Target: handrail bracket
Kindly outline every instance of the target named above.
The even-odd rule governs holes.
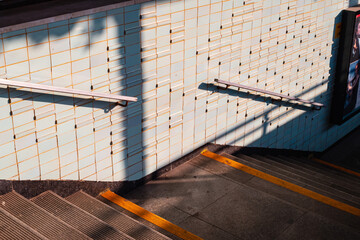
[[[123,107],[127,107],[129,102],[130,101],[122,101],[125,103],[121,103],[121,101],[119,101],[115,104]]]

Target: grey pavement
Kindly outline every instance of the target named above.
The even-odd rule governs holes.
[[[129,200],[162,217],[205,239],[360,239],[360,218],[273,184],[203,156],[198,156],[193,159],[152,181],[138,188],[124,196]]]
[[[341,139],[332,146],[328,148],[325,152],[321,153],[319,157],[323,160],[334,163],[334,164],[346,167],[346,168],[360,172],[360,127],[358,127],[343,138]]]

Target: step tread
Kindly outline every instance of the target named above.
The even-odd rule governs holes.
[[[360,188],[360,181],[358,177],[352,175],[335,169],[319,163],[310,160],[292,156],[287,156],[279,155],[279,157],[293,161],[297,163],[305,164],[304,165],[305,167],[314,171],[318,171],[329,176],[335,177],[341,181],[345,181],[359,188]]]
[[[111,226],[123,232],[136,239],[171,239],[167,237],[148,227],[128,216],[120,212],[108,205],[89,195],[82,191],[79,191],[65,198],[65,199],[89,213],[93,215],[107,223]]]
[[[303,170],[300,165],[296,166],[291,166],[293,165],[283,163],[280,159],[276,159],[276,157],[270,156],[262,156],[254,154],[255,155],[251,155],[251,157],[258,159],[272,165],[277,166],[280,168],[284,169],[292,173],[320,184],[329,187],[346,195],[348,195],[358,199],[359,203],[360,201],[360,193],[359,193],[355,191],[351,190],[351,188],[345,184],[340,185],[333,179],[329,178],[325,175],[320,176],[315,173],[311,173],[307,172],[304,168]]]
[[[61,219],[73,227],[77,229],[81,232],[94,239],[134,239],[132,238],[108,225],[108,224],[92,215],[86,212],[64,199],[54,193],[50,191],[47,191],[31,199],[34,203],[41,207],[55,216]]]
[[[339,201],[355,207],[360,208],[360,204],[358,201],[354,201],[353,199],[349,200],[348,198],[343,198],[336,195],[332,192],[327,191],[322,188],[316,183],[298,177],[293,175],[291,176],[286,173],[282,172],[282,173],[278,172],[279,169],[274,170],[274,167],[271,169],[265,167],[258,164],[253,163],[252,161],[260,161],[246,155],[240,155],[237,157],[225,153],[224,156],[235,161],[239,162],[254,168],[265,173],[272,175],[281,179],[297,185],[299,186],[318,193],[328,197],[330,197]],[[270,164],[265,164],[268,166]]]
[[[311,176],[321,181],[325,182],[329,184],[333,187],[339,189],[340,191],[344,191],[358,197],[360,197],[360,188],[340,179],[332,177],[323,173],[304,167],[302,164],[296,163],[290,160],[287,160],[283,158],[276,156],[271,156],[267,155],[266,158],[270,159],[272,161],[282,164],[291,168],[300,173],[302,173],[308,176]]]
[[[177,240],[181,240],[183,239],[179,237],[154,224],[133,213],[125,209],[113,202],[99,195],[96,199],[111,207],[124,214],[132,218],[150,228],[170,238],[171,239]]]
[[[42,235],[49,239],[58,239],[60,233],[65,239],[90,239],[88,237],[74,228],[54,216],[19,194],[15,192],[10,192],[0,196],[0,200],[2,203],[0,206],[2,208],[27,225],[38,232]]]
[[[36,240],[47,239],[39,233],[25,224],[2,208],[0,208],[0,239],[17,239],[32,240]]]

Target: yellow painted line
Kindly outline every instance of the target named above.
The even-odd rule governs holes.
[[[336,169],[353,175],[360,177],[360,173],[347,169],[343,167],[339,166],[336,165],[322,160],[314,157],[310,158],[314,161],[319,162],[317,163],[323,164]]]
[[[136,215],[175,235],[183,239],[188,240],[203,240],[199,237],[174,224],[156,215],[137,205],[118,195],[109,190],[101,194],[101,196],[110,201],[135,214]]]
[[[206,149],[201,152],[202,155],[240,170],[270,182],[290,190],[301,194],[316,200],[323,203],[342,210],[354,215],[360,216],[360,209],[354,207],[320,194],[304,188],[294,184],[273,176],[263,172],[250,167],[227,158],[217,154],[209,151]]]

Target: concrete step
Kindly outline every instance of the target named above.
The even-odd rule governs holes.
[[[47,211],[70,225],[91,238],[96,239],[134,239],[127,235],[112,227],[105,222],[98,218],[81,209],[63,198],[50,191],[47,191],[37,196],[31,200],[36,204]]]
[[[324,185],[318,184],[318,183],[284,170],[276,166],[266,163],[254,158],[247,156],[248,155],[237,154],[237,157],[224,153],[224,156],[233,160],[249,166],[263,172],[279,178],[315,192],[342,202],[355,207],[360,208],[360,201],[355,197],[351,195],[345,195],[344,193],[336,191],[336,190]]]
[[[294,161],[292,162],[298,163],[307,168],[320,173],[327,175],[332,178],[337,179],[340,181],[344,181],[357,188],[358,190],[360,187],[360,178],[355,176],[335,169],[311,160],[299,157],[289,156],[285,156],[281,155],[277,157],[280,157],[284,159]]]
[[[148,221],[125,209],[113,202],[112,202],[105,198],[100,195],[96,198],[96,199],[111,207],[116,210],[141,223],[149,228],[153,229],[163,235],[171,239],[177,240],[181,240],[183,239],[179,237],[154,224]],[[142,206],[143,205],[137,203],[137,204],[143,207],[147,207],[146,206]],[[162,216],[166,219],[169,220],[166,216]],[[141,188],[142,187],[138,188],[141,189]],[[155,214],[157,213],[155,212],[154,212]]]
[[[360,233],[360,218],[357,216],[344,211],[322,203],[306,196],[280,186],[242,171],[223,163],[221,163],[212,159],[201,155],[190,161],[189,163],[206,171],[234,182],[267,194],[277,199],[281,202],[285,202],[305,212],[311,212],[332,220],[333,221],[346,225],[350,227],[357,232]],[[309,224],[312,225],[319,226],[319,232],[323,226],[319,223]],[[223,215],[222,209],[219,209],[218,212],[214,212],[215,216],[217,214]],[[235,220],[229,220],[230,223]],[[148,189],[149,193],[152,189]],[[278,212],[282,212],[280,208]]]
[[[309,178],[309,177],[315,179],[320,182],[324,182],[332,187],[344,192],[348,193],[357,197],[360,197],[360,187],[357,186],[353,184],[348,183],[347,181],[343,181],[338,178],[334,177],[331,177],[328,175],[315,170],[310,169],[303,166],[304,165],[287,159],[275,156],[267,155],[266,158],[272,160],[272,161],[282,165],[285,167],[285,166],[289,167],[292,171],[297,172]],[[253,157],[257,157],[254,154]]]
[[[141,223],[118,211],[106,204],[82,191],[79,191],[67,197],[66,196],[66,200],[87,212],[102,220],[114,228],[136,239],[143,240],[171,239],[144,225]]]
[[[49,239],[58,239],[60,235],[65,239],[90,239],[90,238],[51,214],[38,206],[29,200],[23,197],[19,194],[15,192],[10,192],[0,196],[0,208],[2,208],[27,225],[31,228],[38,232],[45,237]]]
[[[317,175],[309,173],[300,168],[300,165],[296,166],[291,166],[287,164],[282,163],[280,158],[278,162],[277,160],[276,162],[275,157],[265,156],[267,157],[258,155],[254,154],[256,155],[251,155],[251,157],[255,158],[274,166],[278,166],[278,167],[294,174],[295,175],[300,176],[311,181],[313,181],[321,185],[327,186],[341,192],[346,195],[357,198],[360,203],[360,193],[358,193],[349,189],[346,189],[346,187],[334,183],[335,179],[320,177]]]
[[[17,239],[22,240],[20,239],[29,240],[38,240],[47,239],[39,233],[22,222],[3,209],[1,207],[0,209],[0,239]]]

